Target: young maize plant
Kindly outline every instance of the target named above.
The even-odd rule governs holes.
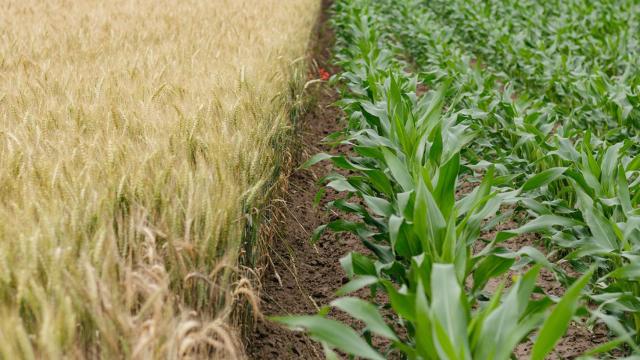
[[[636,352],[640,327],[640,253],[640,158],[626,155],[627,149],[633,145],[628,142],[609,145],[592,138],[588,133],[584,140],[573,148],[566,148],[553,154],[567,164],[563,175],[571,184],[577,200],[574,207],[563,201],[529,199],[527,203],[532,215],[540,219],[553,217],[554,221],[547,223],[543,230],[550,244],[562,250],[564,255],[560,261],[569,263],[573,269],[580,271],[591,265],[596,267],[594,282],[589,298],[599,307],[592,313],[605,321],[619,336],[620,340],[625,339]]]

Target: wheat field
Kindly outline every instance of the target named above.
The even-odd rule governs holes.
[[[0,2],[0,358],[169,358],[213,356],[243,358],[242,348],[232,315],[234,303],[248,301],[250,284],[236,275],[248,214],[261,203],[283,153],[279,140],[290,127],[290,113],[319,4],[317,0],[12,0]]]

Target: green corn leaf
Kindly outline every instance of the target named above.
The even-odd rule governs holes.
[[[393,214],[393,208],[392,204],[388,201],[382,198],[375,197],[373,196],[363,195],[363,198],[366,204],[372,211],[378,215],[388,217]]]
[[[352,293],[361,289],[375,284],[379,282],[378,278],[374,276],[368,276],[358,276],[354,278],[340,288],[336,293],[339,296],[341,296]]]
[[[602,160],[601,179],[602,184],[605,189],[609,188],[610,185],[614,184],[616,179],[614,177],[615,171],[618,164],[618,152],[622,147],[624,143],[617,143],[617,144],[610,146],[606,151],[604,156]]]
[[[432,195],[422,181],[420,181],[417,188],[413,216],[415,233],[420,239],[422,244],[423,250],[433,252],[432,257],[441,254],[444,238],[443,237],[447,224],[441,212]]]
[[[481,330],[482,332],[479,343],[476,348],[475,358],[484,359],[508,359],[512,353],[514,348],[528,332],[532,330],[533,325],[537,324],[536,322],[528,323],[519,323],[530,301],[531,294],[535,286],[535,282],[541,266],[535,266],[521,277],[506,297],[501,305],[491,313],[487,317]]]
[[[325,153],[318,153],[313,156],[300,166],[301,169],[307,169],[316,164],[322,161],[333,158],[333,155],[332,155]]]
[[[433,324],[433,330],[435,338],[436,338],[435,345],[438,353],[442,359],[461,360],[466,359],[464,353],[460,354],[456,351],[461,349],[457,349],[453,342],[453,340],[439,321],[435,320]]]
[[[515,253],[520,256],[525,255],[530,258],[536,263],[544,266],[549,269],[553,269],[553,265],[551,263],[544,254],[537,249],[533,247],[529,246],[524,246]]]
[[[324,188],[320,188],[316,193],[314,197],[313,203],[313,207],[316,208],[319,206],[323,198],[326,193],[326,189]]]
[[[454,263],[456,259],[456,250],[459,249],[457,241],[456,225],[454,217],[450,217],[447,222],[447,226],[444,232],[443,239],[442,248],[440,256],[442,262],[450,263]]]
[[[384,360],[384,357],[377,352],[372,348],[351,328],[337,321],[324,318],[320,316],[293,316],[291,317],[275,317],[271,319],[285,325],[294,330],[300,328],[306,329],[311,337],[343,352],[367,359],[378,360]]]
[[[581,209],[586,222],[593,235],[593,239],[600,248],[605,251],[612,251],[619,248],[618,240],[616,235],[609,220],[605,218],[598,208],[594,208],[592,200],[580,189],[576,189],[577,194],[581,204]]]
[[[322,344],[323,348],[323,351],[325,355],[325,359],[328,360],[340,360],[340,358],[337,353],[332,350],[327,344],[323,342]]]
[[[369,171],[364,171],[364,173],[370,182],[372,187],[391,198],[394,196],[394,192],[393,188],[389,179],[382,171],[378,170],[367,170]]]
[[[375,265],[373,261],[365,255],[356,252],[352,252],[340,259],[341,265],[349,277],[356,275],[364,275],[377,276]]]
[[[626,170],[629,171],[631,171],[640,170],[640,155],[637,155],[627,166]]]
[[[421,282],[424,284],[430,284],[431,275],[433,262],[433,259],[423,252],[421,255],[415,256],[411,258],[411,267],[409,271],[409,276],[413,281],[413,283],[417,283]],[[431,288],[425,288],[426,296],[429,297],[431,296]]]
[[[439,205],[444,218],[449,218],[455,203],[455,189],[457,182],[457,178],[460,165],[460,157],[458,153],[439,169],[438,178],[436,186],[433,195],[436,201]]]
[[[486,345],[481,339],[484,334],[482,331],[486,318],[500,306],[505,286],[505,281],[501,281],[495,290],[488,304],[478,311],[472,318],[469,327],[470,339],[471,341],[470,346],[474,351],[474,357],[479,357],[475,354],[479,350],[485,349]],[[481,346],[477,345],[482,342]]]
[[[601,344],[593,348],[588,350],[584,355],[586,356],[590,356],[604,353],[609,352],[616,349],[620,347],[620,345],[624,344],[624,340],[619,338],[618,339],[614,339],[603,344]]]
[[[404,163],[395,156],[392,152],[387,149],[383,149],[383,152],[386,164],[391,172],[392,176],[400,185],[404,191],[410,191],[414,189],[413,180],[406,167]]]
[[[402,192],[396,194],[397,200],[397,205],[400,211],[401,215],[408,216],[409,213],[413,211],[413,206],[415,191],[410,191],[408,192]]]
[[[431,140],[431,145],[429,149],[429,159],[432,163],[436,164],[440,164],[440,160],[442,155],[443,150],[443,146],[442,131],[439,123],[432,131],[428,138]]]
[[[364,322],[368,329],[377,334],[388,339],[394,340],[398,340],[396,335],[386,323],[374,305],[361,299],[353,297],[343,297],[335,300],[331,302],[331,305],[340,309],[355,318]]]
[[[638,343],[634,339],[635,334],[628,331],[622,323],[620,319],[614,316],[602,313],[596,310],[597,311],[592,311],[592,315],[597,318],[601,320],[617,337],[619,339],[623,341],[636,353],[640,353],[640,347]]]
[[[519,228],[513,231],[517,234],[545,231],[553,231],[553,226],[570,227],[582,225],[582,223],[578,221],[569,218],[556,215],[542,215],[531,221]]]
[[[562,167],[556,167],[541,172],[533,176],[526,181],[522,186],[521,191],[526,192],[543,186],[548,184],[562,176],[567,169],[568,168]]]
[[[386,280],[382,280],[381,283],[385,288],[389,297],[390,302],[393,309],[396,313],[409,321],[415,322],[417,317],[416,312],[416,295],[407,291],[406,287],[401,287],[400,289],[396,289],[390,281]]]
[[[611,277],[619,279],[631,280],[636,281],[640,280],[640,263],[631,263],[618,268],[608,275]]]
[[[593,182],[597,183],[597,181],[592,180],[588,182],[585,177],[585,174],[581,172],[574,169],[568,168],[564,175],[574,181],[576,186],[581,187],[583,191],[584,191],[591,196],[595,196],[595,189],[591,186],[595,183]]]
[[[574,314],[577,309],[582,290],[589,281],[594,271],[590,270],[573,283],[560,300],[544,323],[537,337],[532,350],[531,360],[543,360],[547,354],[551,351],[556,343],[564,334],[567,329]]]
[[[473,291],[481,290],[485,285],[489,279],[497,277],[509,270],[509,269],[516,259],[492,255],[483,257],[478,263],[477,266],[473,272]]]
[[[354,186],[350,184],[347,180],[343,179],[337,179],[328,183],[326,186],[333,189],[338,192],[356,192],[357,190]]]
[[[586,171],[596,179],[600,178],[601,169],[597,161],[594,156],[594,151],[588,146],[589,142],[586,138],[582,144],[584,149],[582,153],[583,157],[583,166]]]
[[[337,167],[343,169],[348,170],[359,171],[363,171],[370,170],[370,168],[363,166],[359,165],[348,160],[343,156],[333,156],[331,159],[333,164]]]
[[[628,183],[625,174],[623,166],[619,165],[618,169],[617,180],[617,195],[623,210],[627,214],[631,213],[632,209],[631,200]]]
[[[465,306],[462,301],[462,290],[458,282],[454,266],[450,264],[433,264],[431,279],[431,285],[432,299],[430,308],[433,319],[434,326],[434,330],[438,340],[435,344],[440,344],[442,347],[440,355],[446,358],[452,354],[447,348],[455,349],[455,358],[464,359],[470,358],[467,331],[467,321],[466,317]]]
[[[386,264],[393,262],[394,258],[393,251],[389,246],[381,245],[366,239],[361,239],[363,244],[377,256],[378,260]]]
[[[432,323],[431,314],[423,283],[420,279],[418,284],[415,296],[415,320],[414,318],[416,337],[415,335],[417,352],[422,355],[423,358],[428,359],[433,358],[436,353],[436,350],[432,333]],[[397,309],[395,305],[393,309]]]
[[[340,210],[351,213],[355,213],[364,214],[366,213],[365,209],[361,205],[349,202],[344,199],[338,199],[336,200],[331,202],[327,204],[329,207],[333,207]]]
[[[398,252],[396,244],[400,235],[400,230],[402,225],[404,221],[404,218],[395,215],[391,215],[388,221],[389,236],[392,247]]]
[[[314,230],[311,237],[311,241],[313,242],[317,242],[321,237],[324,233],[326,231],[327,225],[321,225],[314,229]]]

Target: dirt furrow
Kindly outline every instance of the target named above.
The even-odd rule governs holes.
[[[347,280],[337,260],[352,250],[363,250],[360,241],[354,236],[326,234],[315,245],[310,242],[311,233],[319,225],[328,221],[329,216],[323,209],[323,204],[335,197],[335,194],[327,194],[319,207],[312,207],[318,188],[317,180],[331,171],[330,163],[316,165],[312,170],[295,170],[290,177],[284,201],[285,216],[281,225],[281,236],[271,244],[269,265],[263,276],[261,294],[261,310],[267,316],[293,314],[315,314],[320,306],[326,305],[334,296],[335,291]],[[302,333],[290,331],[265,319],[258,321],[247,343],[247,353],[250,359],[323,359],[321,347]],[[339,109],[332,105],[338,98],[336,91],[327,85],[321,85],[312,92],[313,102],[301,120],[297,156],[298,165],[317,152],[330,150],[322,147],[321,142],[324,137],[341,128],[340,121],[342,115]],[[310,51],[319,68],[336,71],[330,64],[330,50],[333,44],[333,35],[327,23],[330,1],[324,1],[323,12],[319,20],[317,38]]]

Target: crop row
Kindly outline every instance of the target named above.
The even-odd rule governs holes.
[[[380,360],[395,354],[407,359],[509,359],[521,343],[532,342],[531,359],[541,359],[549,354],[574,320],[610,330],[609,341],[588,351],[584,357],[637,352],[640,321],[640,160],[637,143],[638,82],[633,65],[634,42],[635,23],[621,16],[599,18],[610,34],[629,33],[618,48],[582,47],[583,41],[612,42],[603,31],[588,32],[584,26],[564,29],[573,33],[565,37],[541,31],[550,28],[551,15],[538,23],[528,11],[554,12],[540,5],[524,8],[510,1],[494,1],[482,8],[480,2],[394,2],[386,0],[340,0],[335,3],[333,24],[337,34],[336,59],[343,71],[337,80],[344,85],[340,105],[348,118],[347,128],[326,138],[329,143],[349,146],[351,151],[340,155],[318,154],[308,161],[307,167],[326,159],[342,170],[323,179],[327,187],[344,195],[327,206],[349,215],[318,228],[316,237],[326,229],[356,233],[370,252],[350,254],[340,261],[351,280],[338,292],[341,297],[330,304],[365,324],[359,331],[326,317],[330,308],[323,308],[319,315],[279,318],[291,327],[302,327],[323,344],[328,358],[336,358],[335,349],[356,356]],[[540,271],[550,271],[566,289],[560,297],[548,294],[537,284]],[[542,51],[520,62],[529,45],[507,37],[518,37],[516,29],[535,33]],[[505,245],[516,237],[536,233],[545,251],[528,245],[512,251]],[[577,19],[588,12],[599,14],[612,12],[573,1],[565,9]],[[569,71],[550,60],[556,55],[575,62],[584,57],[584,73]],[[511,22],[490,20],[499,12],[524,14]],[[519,225],[505,230],[497,225],[514,218],[521,218]],[[365,299],[346,295],[367,287],[372,295]],[[567,39],[555,50],[547,43],[553,37]],[[444,23],[465,23],[460,32]],[[619,9],[634,6],[620,1]],[[479,47],[483,40],[491,46]]]
[[[636,2],[627,0],[596,2],[579,0],[542,2],[502,0],[487,1],[431,1],[413,0],[396,4],[386,1],[379,2],[383,16],[401,16],[412,25],[403,26],[396,22],[389,22],[390,30],[405,46],[407,51],[423,70],[441,68],[435,61],[444,61],[442,57],[426,55],[425,51],[432,51],[432,45],[452,51],[455,55],[466,54],[483,63],[483,73],[491,73],[519,93],[519,97],[539,102],[561,122],[569,127],[588,128],[610,137],[636,135],[640,124],[640,100],[639,33],[638,16],[640,9]]]

